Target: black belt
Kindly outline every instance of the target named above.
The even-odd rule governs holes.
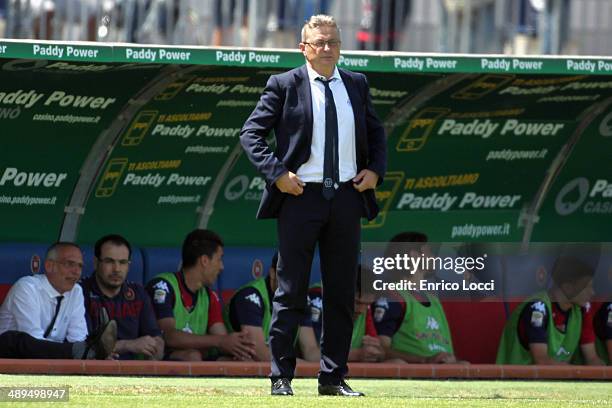
[[[322,189],[323,187],[323,183],[321,182],[305,182],[305,185],[306,184],[304,188],[309,188]],[[353,187],[353,183],[352,179],[348,179],[350,180],[344,182],[340,182],[338,187],[337,190],[344,188],[348,186]]]

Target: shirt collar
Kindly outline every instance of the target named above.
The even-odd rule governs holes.
[[[307,63],[306,65],[307,69],[308,75],[310,82],[315,82],[316,78],[324,78],[323,76],[318,73]],[[331,78],[329,79],[337,79],[341,80],[341,78],[337,67],[335,67]]]
[[[59,293],[50,283],[46,274],[43,274],[41,278],[40,278],[42,282],[42,289],[48,294],[50,298],[55,298],[64,294]]]
[[[195,292],[192,292],[187,285],[185,279],[185,277],[183,269],[180,269],[176,274],[178,278],[179,288],[183,288],[185,291],[191,295],[195,295]],[[201,287],[204,288],[204,285]]]

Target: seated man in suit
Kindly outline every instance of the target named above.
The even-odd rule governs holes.
[[[569,364],[574,357],[581,343],[582,315],[581,307],[587,303],[593,294],[592,280],[594,271],[588,264],[573,256],[559,256],[555,262],[552,273],[553,286],[548,290],[534,295],[519,305],[511,315],[505,326],[498,350],[497,364],[520,364],[559,365]]]
[[[213,285],[223,268],[223,242],[217,234],[209,230],[197,229],[187,234],[182,247],[182,268],[176,273],[163,273],[157,276],[147,284],[146,288],[152,300],[159,326],[164,335],[167,359],[189,361],[199,361],[213,358],[215,350],[220,350],[236,359],[243,360],[251,360],[255,354],[254,343],[246,332],[237,332],[228,334],[223,321],[219,297],[209,286]]]
[[[230,332],[245,331],[255,343],[255,354],[254,359],[258,361],[270,361],[271,356],[268,344],[270,326],[272,315],[272,303],[273,295],[277,288],[276,269],[279,253],[275,253],[267,276],[252,281],[238,289],[224,309],[224,317],[227,328]],[[310,319],[305,318],[300,327],[298,333],[297,343],[302,353],[302,357],[307,361],[319,361],[320,354]]]
[[[44,265],[46,273],[22,277],[13,285],[0,309],[0,357],[5,358],[83,359],[105,359],[110,357],[115,345],[116,337],[116,323],[105,318],[98,332],[89,337],[85,317],[84,301],[81,287],[76,284],[80,278],[83,264],[81,249],[76,244],[65,242],[57,242],[48,249]]]
[[[126,281],[131,258],[131,246],[125,238],[119,235],[107,235],[97,241],[94,248],[94,273],[81,282],[85,300],[86,315],[88,326],[94,330],[98,329],[102,310],[117,322],[117,341],[114,351],[122,359],[147,358],[145,359],[162,360],[164,351],[164,344],[149,297],[140,283]]]

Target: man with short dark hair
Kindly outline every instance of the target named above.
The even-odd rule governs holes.
[[[255,344],[255,351],[254,359],[258,361],[270,361],[271,356],[268,343],[269,339],[269,330],[272,318],[272,301],[274,293],[278,287],[276,266],[278,259],[278,253],[274,253],[267,276],[259,278],[247,283],[236,291],[224,309],[224,317],[226,325],[229,331],[246,331]],[[295,344],[300,350],[305,361],[319,361],[320,355],[318,344],[309,318],[305,318],[300,326]]]
[[[106,318],[98,331],[88,338],[83,297],[81,287],[76,284],[80,278],[83,265],[83,257],[80,249],[76,244],[68,242],[57,242],[48,249],[45,260],[45,273],[21,278],[13,285],[0,309],[0,357],[5,358],[87,359],[105,359],[110,356],[115,345],[116,335],[116,323]]]
[[[576,353],[572,359],[572,364],[585,365],[602,366],[607,364],[609,360],[605,339],[607,334],[612,340],[612,320],[606,321],[608,317],[607,309],[608,305],[606,304],[588,302],[581,307],[582,317],[581,333],[579,342],[580,346]]]
[[[197,229],[187,234],[182,247],[182,267],[177,273],[162,273],[147,284],[147,291],[152,299],[159,326],[163,332],[166,345],[166,358],[174,360],[199,361],[213,357],[212,351],[218,349],[236,359],[251,360],[255,352],[253,342],[245,332],[227,333],[223,320],[220,303],[217,295],[209,286],[215,282],[223,267],[223,242],[217,234],[209,230]]]
[[[598,355],[604,364],[611,365],[612,363],[612,302],[606,302],[599,307],[595,313],[594,320],[594,330],[596,337],[596,350]]]
[[[82,281],[88,325],[94,330],[98,329],[102,310],[117,323],[117,341],[114,352],[118,354],[120,359],[128,359],[141,358],[159,360],[163,358],[164,344],[149,297],[146,293],[143,286],[135,282],[127,281],[132,252],[130,243],[123,236],[114,234],[101,237],[94,246],[94,273]]]
[[[375,325],[388,361],[407,363],[428,363],[432,364],[457,363],[453,347],[451,334],[444,310],[438,298],[433,294],[418,290],[392,291],[388,297],[379,298],[374,305],[374,317]],[[413,258],[432,255],[432,249],[428,242],[428,238],[426,234],[419,232],[402,232],[393,237],[387,247],[385,257],[394,257],[399,254],[406,254]],[[415,282],[427,280],[433,276],[434,271],[422,267],[410,272],[406,279]],[[396,270],[390,274],[400,274],[394,278],[401,278],[403,273]]]
[[[506,323],[497,353],[497,364],[521,364],[560,365],[569,364],[579,347],[581,337],[582,319],[581,307],[589,301],[593,294],[593,268],[584,261],[573,256],[559,256],[555,262],[552,273],[553,285],[548,291],[535,294],[516,308]]]

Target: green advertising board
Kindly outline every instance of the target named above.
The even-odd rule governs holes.
[[[121,231],[144,245],[168,245],[181,239],[184,234],[195,226],[203,210],[203,203],[210,193],[213,185],[225,176],[219,172],[235,149],[242,124],[256,103],[267,76],[242,68],[232,69],[205,66],[177,77],[141,108],[127,128],[122,132],[88,202],[88,210],[83,217],[79,237],[86,241],[96,240],[102,224],[109,231]],[[153,217],[134,217],[135,214],[149,214]]]
[[[581,241],[600,242],[609,241],[612,215],[612,109],[608,108],[597,115],[593,121],[581,136],[547,196],[541,211],[541,219],[538,226],[534,231],[533,240],[540,241]]]
[[[101,132],[115,120],[123,105],[148,82],[157,70],[124,69],[120,66],[108,65],[106,71],[66,71],[53,60],[2,60],[2,71],[0,75],[0,122],[2,136],[0,156],[0,233],[3,241],[52,241],[57,239],[68,203],[80,175],[81,167]]]
[[[238,136],[243,123],[257,103],[269,76],[303,64],[302,54],[292,51],[55,43],[1,41],[0,46],[0,125],[3,132],[0,153],[0,241],[52,241],[60,237],[90,244],[104,233],[122,233],[138,246],[178,246],[187,231],[199,226],[217,230],[229,245],[275,246],[277,229],[273,220],[254,220],[265,182],[242,153]],[[400,230],[425,230],[434,241],[612,241],[612,73],[612,58],[523,58],[507,56],[426,55],[354,52],[342,54],[339,66],[367,74],[374,107],[385,126],[388,139],[388,173],[376,194],[382,213],[372,222],[363,221],[362,240],[385,241]]]

